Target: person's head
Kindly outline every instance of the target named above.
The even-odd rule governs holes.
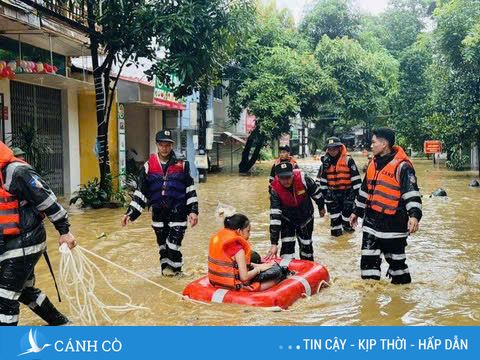
[[[343,145],[341,141],[338,137],[331,137],[327,139],[326,151],[328,155],[334,158],[337,157],[340,153],[342,145]]]
[[[392,129],[388,128],[378,128],[374,130],[373,129],[373,133],[371,146],[372,152],[374,156],[386,154],[390,152],[395,143],[395,133]]]
[[[160,156],[165,158],[169,156],[173,149],[174,142],[171,135],[171,131],[167,130],[161,130],[163,131],[159,131],[156,135],[156,141],[158,152]]]
[[[22,149],[18,147],[15,147],[11,150],[13,151],[13,155],[17,158],[21,160],[25,160],[25,154],[26,154]]]
[[[290,157],[291,153],[290,147],[288,145],[284,145],[279,147],[279,158],[282,160],[286,160]]]
[[[237,234],[241,236],[245,239],[249,240],[251,228],[250,221],[247,216],[242,214],[238,213],[224,218],[224,227],[227,229],[234,230]]]
[[[289,162],[283,162],[275,166],[275,174],[278,178],[279,181],[282,186],[286,188],[290,188],[292,186],[293,180],[293,165]]]

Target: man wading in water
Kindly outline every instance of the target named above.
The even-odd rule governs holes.
[[[355,228],[359,216],[363,218],[363,237],[361,255],[361,278],[379,280],[381,276],[381,256],[382,252],[389,265],[387,276],[391,278],[393,284],[406,284],[411,282],[411,277],[406,261],[405,249],[407,245],[407,237],[417,231],[422,214],[421,197],[412,163],[402,148],[395,145],[395,134],[393,130],[386,128],[380,128],[373,131],[372,143],[371,147],[374,157],[370,163],[357,198],[355,202],[356,207],[350,218],[350,225]]]
[[[139,217],[146,206],[152,207],[152,226],[155,232],[159,249],[162,274],[166,276],[180,275],[183,263],[182,254],[180,250],[188,221],[192,227],[196,226],[198,219],[198,201],[194,181],[190,175],[188,161],[177,159],[173,150],[174,142],[168,129],[156,133],[156,139],[158,154],[151,154],[149,159],[141,170],[139,175],[137,187],[127,212],[122,219],[122,225],[126,226],[130,221],[134,221]]]

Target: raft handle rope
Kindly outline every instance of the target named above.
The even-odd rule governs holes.
[[[178,297],[198,304],[207,305],[211,305],[211,304],[196,300],[190,298],[182,294],[168,288],[147,278],[124,267],[115,263],[110,260],[103,257],[89,250],[78,245],[77,248],[111,265],[120,269],[153,285]]]

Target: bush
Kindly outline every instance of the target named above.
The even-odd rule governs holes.
[[[452,150],[450,158],[451,159],[446,162],[446,166],[450,169],[456,171],[460,171],[464,170],[468,163],[469,158],[465,155],[462,155],[462,152],[460,147],[454,147]]]
[[[265,147],[261,149],[259,156],[259,160],[264,161],[272,160],[274,157],[272,151],[272,149],[268,147]]]
[[[107,179],[107,191],[100,189],[100,180],[97,178],[90,180],[85,184],[80,185],[80,189],[74,193],[74,197],[70,200],[70,204],[74,204],[81,200],[81,207],[90,207],[96,209],[111,205],[112,200],[124,207],[128,203],[127,194],[123,189],[115,191],[113,187],[113,180],[110,175]]]

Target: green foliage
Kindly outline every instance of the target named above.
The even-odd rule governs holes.
[[[98,178],[94,178],[93,180],[89,180],[86,184],[82,184],[77,192],[74,193],[74,197],[70,201],[70,205],[76,203],[80,199],[82,203],[82,207],[91,207],[97,209],[103,207],[105,203],[109,200],[107,192],[100,188],[100,182]]]
[[[425,27],[425,19],[427,15],[428,6],[430,2],[422,0],[397,0],[390,1],[387,9],[384,13],[380,15],[378,23],[379,28],[378,32],[382,45],[392,54],[396,57],[400,56],[403,50],[409,47],[416,41],[417,37]]]
[[[447,167],[455,171],[460,171],[465,170],[466,167],[468,163],[469,157],[465,155],[462,154],[462,151],[461,146],[456,146],[452,147],[450,159],[446,163]]]
[[[358,41],[347,38],[331,39],[324,35],[316,49],[315,56],[320,65],[330,77],[337,81],[339,95],[334,108],[330,109],[330,113],[341,119],[355,122],[364,121],[370,117],[389,113],[389,99],[394,96],[397,89],[397,81],[398,65],[397,61],[385,52],[369,52],[362,48]]]
[[[300,31],[309,39],[312,49],[315,49],[317,45],[324,35],[331,39],[345,37],[355,38],[359,30],[360,20],[359,15],[352,11],[352,2],[349,0],[317,0],[314,5],[313,9],[307,14],[300,25]]]
[[[431,137],[432,133],[432,129],[429,120],[432,109],[431,98],[432,86],[430,76],[430,68],[432,61],[432,47],[429,35],[425,37],[403,51],[400,58],[399,85],[399,90],[393,101],[392,108],[393,115],[391,119],[390,123],[397,131],[397,138],[399,143],[405,147],[412,146],[414,150],[419,150],[423,149],[423,143]]]
[[[173,2],[171,12],[166,17],[162,10],[153,9],[157,14],[158,21],[154,24],[160,28],[161,45],[167,49],[162,57],[154,65],[148,73],[150,76],[157,75],[162,82],[171,86],[177,96],[185,96],[203,88],[218,85],[221,81],[222,70],[231,60],[231,55],[235,47],[236,42],[241,42],[250,28],[250,23],[254,9],[252,0],[197,0],[195,1],[183,1]],[[176,75],[179,80],[178,84],[172,81],[172,74]]]
[[[80,185],[80,189],[74,193],[70,201],[70,204],[76,204],[81,199],[81,207],[89,207],[96,209],[104,207],[110,204],[113,202],[125,207],[128,203],[127,194],[123,189],[116,190],[113,184],[113,180],[111,176],[108,176],[106,190],[100,186],[100,180],[97,178],[90,180],[85,184]]]
[[[432,87],[433,113],[430,121],[434,134],[438,135],[446,144],[447,148],[452,154],[457,144],[470,144],[479,141],[480,137],[480,84],[480,68],[477,55],[478,47],[477,32],[480,20],[480,2],[471,0],[453,0],[444,4],[435,11],[435,18],[437,22],[437,27],[433,34],[436,54],[432,68]]]
[[[263,161],[268,161],[274,159],[273,153],[271,148],[269,147],[263,147],[260,152],[259,159]]]
[[[47,140],[40,135],[41,132],[32,125],[27,124],[19,129],[12,139],[12,147],[20,147],[25,153],[25,158],[35,169],[39,175],[44,176],[49,174],[47,170],[44,168],[43,164],[47,159],[49,155],[54,153]]]

